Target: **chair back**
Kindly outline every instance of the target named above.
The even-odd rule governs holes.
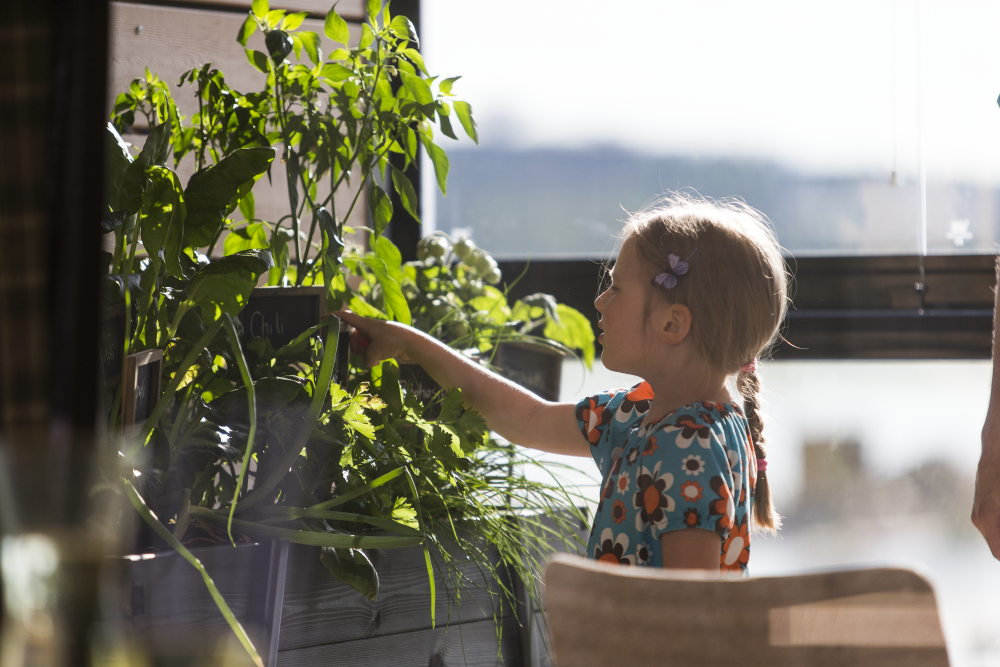
[[[544,599],[555,662],[560,667],[580,667],[628,664],[685,666],[737,664],[743,667],[834,667],[948,667],[948,659],[933,589],[921,575],[902,568],[855,569],[785,577],[736,578],[703,571],[661,570],[610,565],[572,556],[556,555],[546,569]]]

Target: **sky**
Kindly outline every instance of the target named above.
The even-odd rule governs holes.
[[[614,3],[589,0],[509,0],[501,4],[455,0],[422,0],[422,50],[431,74],[462,75],[453,92],[474,106],[483,145],[576,147],[609,144],[652,154],[767,159],[812,173],[917,176],[922,153],[929,180],[960,180],[981,184],[1000,184],[1000,38],[1000,3],[963,0],[847,0],[835,2],[708,0],[697,2],[642,0]]]

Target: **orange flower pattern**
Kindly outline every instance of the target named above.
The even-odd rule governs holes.
[[[748,479],[750,447],[746,420],[737,405],[700,402],[687,405],[644,425],[654,392],[645,381],[627,390],[614,390],[586,398],[578,403],[576,414],[581,433],[591,445],[591,452],[602,473],[601,495],[587,551],[594,559],[618,564],[663,567],[661,535],[671,530],[698,529],[715,531],[721,538],[720,569],[746,572],[749,562],[749,525],[755,480]]]
[[[598,397],[593,397],[584,401],[577,405],[577,419],[583,430],[584,435],[592,445],[596,445],[602,434],[601,428],[611,422],[612,412],[606,409],[606,405],[598,405]]]
[[[720,569],[727,571],[734,571],[738,572],[746,568],[749,561],[749,551],[750,541],[747,518],[744,514],[739,524],[731,530],[728,537],[724,540],[720,563]]]

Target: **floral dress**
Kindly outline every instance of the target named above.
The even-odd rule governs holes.
[[[697,528],[716,531],[721,538],[720,570],[747,572],[750,542],[749,527],[757,461],[747,458],[751,451],[747,421],[737,405],[701,402],[685,405],[648,424],[642,424],[654,395],[649,383],[643,382],[629,389],[605,392],[579,401],[575,417],[602,474],[601,494],[588,545],[588,554],[597,560],[622,564],[662,567],[661,535],[667,531]]]

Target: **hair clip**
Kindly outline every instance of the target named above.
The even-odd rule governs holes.
[[[668,259],[670,266],[663,272],[655,276],[650,283],[667,289],[671,289],[675,287],[679,277],[689,272],[689,266],[688,262],[698,248],[695,248],[686,260],[681,260],[678,255],[672,253],[668,255]]]

